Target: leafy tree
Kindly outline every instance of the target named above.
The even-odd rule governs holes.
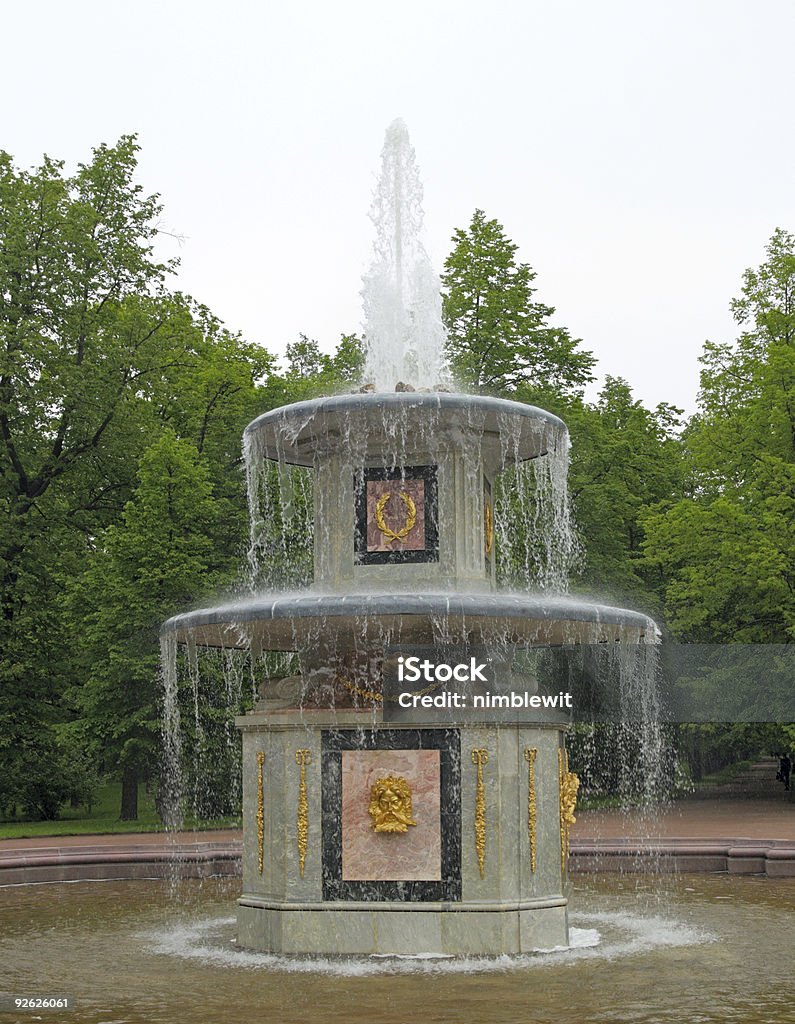
[[[795,636],[795,361],[795,236],[778,229],[768,243],[765,262],[757,269],[745,272],[741,297],[731,304],[736,320],[743,330],[735,344],[705,345],[698,414],[685,435],[688,458],[688,497],[661,505],[645,519],[647,563],[665,578],[666,602],[672,626],[683,639],[706,642],[790,642]]]
[[[657,582],[643,560],[644,517],[650,507],[681,493],[683,468],[679,435],[681,411],[664,403],[651,410],[634,398],[628,384],[623,379],[608,376],[595,404],[573,403],[564,414],[572,435],[572,459],[568,485],[587,556],[579,584],[619,602],[639,604],[654,614],[660,610],[660,602],[655,592]]]
[[[137,784],[157,760],[159,725],[157,683],[159,668],[158,632],[163,620],[215,588],[223,578],[212,539],[221,526],[221,509],[213,496],[208,468],[195,448],[166,429],[140,460],[139,484],[119,523],[108,528],[101,538],[101,544],[73,592],[75,621],[80,631],[83,668],[86,680],[77,697],[97,754],[107,769],[121,771],[123,783],[121,818],[137,818]]]
[[[572,438],[572,463],[569,481],[585,556],[578,585],[618,600],[633,600],[655,611],[660,604],[641,559],[642,515],[649,506],[679,493],[681,474],[679,450],[679,410],[664,404],[650,411],[633,398],[629,385],[620,379],[608,377],[596,403],[585,403],[582,392],[585,384],[591,380],[595,358],[563,329],[548,325],[554,309],[535,301],[534,273],[527,264],[516,263],[517,246],[507,238],[501,225],[477,210],[467,231],[455,232],[455,246],[445,265],[444,317],[450,334],[450,354],[460,379],[477,389],[494,390],[518,400],[539,404],[565,419]],[[516,508],[513,534],[520,537],[532,513]],[[525,503],[534,501],[532,490],[523,497]],[[502,513],[511,514],[507,502]]]
[[[165,277],[175,264],[158,263],[152,250],[159,207],[156,196],[146,197],[134,180],[137,144],[126,136],[114,147],[102,146],[70,176],[61,163],[48,159],[34,171],[18,171],[7,154],[0,154],[0,644],[0,803],[40,806],[41,813],[57,813],[56,779],[74,775],[74,749],[59,740],[58,727],[79,713],[73,694],[81,681],[70,644],[82,635],[63,607],[64,582],[78,578],[104,529],[119,519],[133,489],[140,455],[168,427],[192,442],[212,466],[213,485],[226,514],[226,527],[215,534],[227,565],[236,560],[244,534],[245,509],[241,473],[240,435],[244,425],[272,396],[256,382],[267,379],[274,362],[267,353],[229,333],[201,306],[165,288]],[[35,764],[45,765],[51,781],[51,799],[29,801],[26,795]]]
[[[283,401],[290,402],[332,393],[350,388],[359,382],[364,364],[364,351],[361,339],[354,334],[342,335],[333,356],[323,353],[317,341],[300,333],[299,340],[286,346],[287,368],[283,378]]]
[[[555,309],[534,300],[536,275],[529,265],[516,262],[517,246],[505,235],[503,227],[495,220],[487,220],[483,210],[476,210],[467,230],[455,230],[453,237],[454,247],[446,261],[443,276],[443,317],[449,336],[449,352],[455,373],[465,385],[481,390],[510,393],[522,388],[571,396],[580,393],[585,384],[592,380],[593,354],[579,349],[579,341],[572,339],[566,329],[551,326],[548,321]]]
[[[132,430],[123,417],[151,369],[173,361],[175,355],[158,337],[170,311],[161,289],[167,267],[153,259],[151,246],[158,207],[156,197],[144,197],[132,180],[136,149],[133,139],[124,137],[116,147],[98,147],[91,161],[66,178],[61,164],[47,158],[36,172],[16,171],[8,154],[0,154],[0,511],[0,645],[4,654],[0,670],[0,776],[11,790],[30,776],[26,766],[38,759],[58,775],[54,738],[50,731],[58,717],[59,695],[63,690],[61,618],[58,611],[57,563],[76,565],[83,540],[80,533],[104,521],[107,502],[116,500],[125,461],[124,443]]]

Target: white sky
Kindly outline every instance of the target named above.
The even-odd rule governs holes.
[[[762,261],[765,243],[776,226],[795,230],[793,87],[795,5],[789,0],[671,0],[653,5],[621,0],[566,2],[441,0],[376,2],[259,2],[42,0],[13,4],[5,0],[0,21],[0,145],[23,167],[38,162],[43,152],[73,163],[90,155],[91,146],[136,131],[141,144],[140,179],[146,190],[162,193],[164,227],[186,238],[163,251],[182,257],[178,286],[209,306],[231,328],[277,352],[304,331],[330,350],[341,333],[361,329],[360,280],[370,255],[371,226],[367,216],[385,128],[398,115],[407,122],[425,185],[427,244],[438,270],[449,250],[452,230],[467,225],[476,206],[498,219],[537,272],[538,299],[557,307],[556,322],[566,325],[599,358],[598,371],[626,377],[644,402],[669,401],[693,410],[702,342],[736,336],[728,309],[746,267]]]

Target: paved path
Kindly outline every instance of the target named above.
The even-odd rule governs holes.
[[[669,838],[724,838],[766,840],[795,840],[795,803],[783,799],[761,800],[737,799],[694,799],[680,802],[656,814],[623,813],[615,810],[599,811],[580,811],[577,815],[577,823],[572,829],[572,841],[628,837]]]
[[[579,810],[576,823],[572,830],[572,840],[635,838],[727,838],[769,840],[795,840],[795,802],[780,800],[717,799],[683,801],[655,814],[624,813],[616,810],[596,811]],[[241,840],[242,831],[229,829],[178,833],[173,838],[164,833],[125,833],[101,835],[58,836],[0,840],[0,854],[13,850],[71,849],[85,847],[167,846],[171,843],[223,843]]]
[[[164,832],[154,833],[124,833],[97,835],[56,836],[0,840],[0,855],[11,850],[24,850],[61,849],[76,850],[87,847],[110,847],[124,846],[165,847],[174,842],[181,843],[223,843],[241,840],[242,834],[240,830],[222,830],[194,831],[177,833],[172,836]]]
[[[724,871],[735,873],[760,873],[781,877],[795,877],[795,803],[779,800],[686,800],[654,815],[611,811],[579,811],[571,834],[572,866],[575,871],[645,870]],[[180,875],[239,874],[242,839],[239,829],[176,833],[132,833],[109,835],[89,835],[0,840],[0,884],[79,879],[168,877],[178,864]]]

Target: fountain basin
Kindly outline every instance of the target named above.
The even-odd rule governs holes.
[[[299,958],[244,951],[233,944],[235,926],[228,910],[238,887],[235,879],[184,882],[173,895],[166,881],[51,884],[43,890],[24,885],[5,889],[0,947],[6,990],[22,994],[65,993],[75,999],[76,1013],[62,1016],[91,1024],[112,1020],[189,1024],[228,1019],[231,1006],[240,1019],[257,1019],[266,1007],[269,1019],[304,1024],[402,1023],[415,1016],[441,1021],[466,1020],[508,1024],[528,1018],[570,1024],[621,1018],[639,1024],[693,1020],[790,1022],[792,1018],[792,967],[790,946],[776,937],[791,934],[795,880],[706,875],[670,876],[654,883],[612,875],[577,880],[571,948],[512,959]]]

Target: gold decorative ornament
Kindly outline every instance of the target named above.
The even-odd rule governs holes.
[[[412,817],[412,797],[410,785],[404,777],[389,775],[375,781],[372,786],[368,811],[373,821],[373,828],[376,833],[406,833],[409,826],[416,826],[416,822]]]
[[[527,806],[528,826],[528,836],[530,852],[531,873],[536,872],[537,814],[535,782],[535,763],[538,752],[537,748],[525,747],[524,752],[524,757],[528,764],[528,801]]]
[[[570,826],[577,822],[574,813],[576,807],[577,795],[580,784],[579,777],[568,769],[568,757],[565,748],[559,748],[558,752],[559,764],[560,818],[561,862],[562,872],[566,870],[567,859],[570,853]]]
[[[361,687],[347,680],[339,674],[336,677],[336,681],[340,684],[350,693],[378,703],[383,703],[384,697],[382,693]],[[407,691],[413,696],[419,697],[430,693],[439,688],[443,684],[439,681],[435,681],[433,684],[419,691]],[[396,698],[392,697],[386,699],[391,703],[397,703]]]
[[[485,544],[485,553],[487,557],[491,555],[494,541],[494,533],[493,510],[491,503],[486,499],[484,506],[484,522]]]
[[[391,499],[394,492],[387,491],[379,497],[375,507],[375,521],[381,533],[388,538],[389,543],[403,539],[409,534],[416,524],[417,514],[416,504],[407,492],[401,491],[399,495],[406,509],[406,518],[404,526],[398,531],[392,530],[386,522],[384,514],[385,508]]]
[[[384,699],[383,694],[357,686],[357,685],[345,679],[341,675],[336,675],[337,682],[343,686],[350,693],[378,703],[382,703]]]
[[[263,874],[264,858],[264,792],[263,769],[265,757],[264,752],[260,751],[257,754],[257,809],[256,816],[258,847],[258,859],[259,873]]]
[[[480,877],[484,879],[484,873],[486,841],[485,792],[483,778],[483,766],[488,763],[489,758],[488,751],[484,748],[473,748],[471,754],[473,763],[477,769],[474,825],[475,841]]]
[[[295,759],[300,768],[297,813],[297,844],[299,855],[299,863],[300,877],[304,877],[305,862],[308,843],[308,805],[306,781],[306,765],[311,763],[311,753],[309,749],[304,748],[295,751]]]

